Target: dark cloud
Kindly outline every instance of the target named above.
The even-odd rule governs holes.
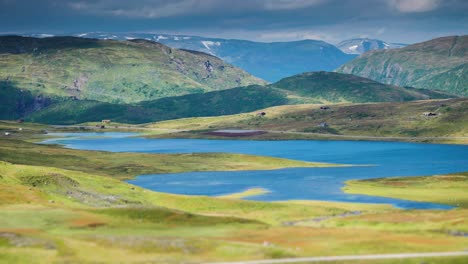
[[[175,33],[251,39],[263,41],[273,41],[312,38],[335,42],[347,38],[364,36],[373,37],[396,42],[415,42],[443,35],[466,34],[468,30],[468,1],[464,0],[251,0],[129,0],[0,0],[0,33],[15,32],[74,33],[83,31],[136,32],[150,32]]]

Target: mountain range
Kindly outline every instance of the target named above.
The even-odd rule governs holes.
[[[285,77],[304,72],[315,71],[331,71],[348,61],[356,57],[356,55],[350,54],[346,54],[333,45],[323,41],[315,40],[308,40],[284,42],[275,42],[269,43],[244,40],[215,38],[181,35],[138,33],[109,33],[95,32],[93,33],[87,33],[75,34],[75,36],[90,38],[127,40],[138,39],[144,39],[158,42],[173,48],[198,51],[210,54],[245,70],[253,75],[273,83],[274,82]]]
[[[401,48],[407,44],[395,43],[389,43],[378,39],[358,38],[343,41],[336,45],[316,40],[309,40],[282,42],[261,42],[233,39],[214,38],[197,36],[147,33],[121,33],[89,32],[85,33],[72,34],[77,37],[102,39],[125,40],[143,39],[158,42],[173,48],[198,51],[210,54],[245,70],[253,75],[268,81],[274,82],[286,77],[305,72],[318,71],[332,71],[361,54],[371,50]],[[34,37],[51,37],[47,34],[30,34]]]
[[[468,35],[462,36],[451,36],[439,38],[397,49],[370,51],[351,61],[338,68],[336,72],[351,74],[368,78],[383,83],[401,86],[411,86],[421,88],[435,89],[448,92],[460,96],[468,96]]]

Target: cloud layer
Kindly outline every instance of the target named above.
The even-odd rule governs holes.
[[[303,39],[314,38],[334,42],[347,38],[365,36],[382,38],[389,41],[414,42],[438,36],[453,34],[466,34],[468,30],[468,1],[464,0],[248,0],[105,0],[0,0],[0,32],[60,32],[105,31],[124,32],[128,31],[177,33],[254,39],[264,41]]]

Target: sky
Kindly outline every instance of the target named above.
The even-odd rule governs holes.
[[[92,32],[129,32],[178,34],[254,40],[265,42],[316,39],[334,43],[347,39],[360,37],[375,38],[398,43],[414,43],[438,37],[452,35],[463,35],[468,33],[468,0],[0,0],[0,34],[25,34],[32,33],[65,34]]]

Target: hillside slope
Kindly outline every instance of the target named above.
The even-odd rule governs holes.
[[[266,83],[240,69],[228,64],[213,56],[207,54],[190,52],[173,49],[155,42],[143,40],[122,41],[89,39],[70,37],[32,38],[13,36],[0,37],[0,80],[7,80],[19,88],[31,91],[36,94],[52,95],[117,103],[129,103],[165,97],[219,90],[254,84],[261,84]]]
[[[406,88],[390,85],[383,84],[369,79],[347,74],[328,72],[312,72],[298,75],[283,79],[270,86],[284,90],[298,98],[311,98],[313,102],[335,102],[350,102],[354,103],[373,102],[395,102],[430,99],[441,98],[448,98],[452,96],[440,92],[406,87]]]
[[[100,121],[103,119],[111,119],[114,121],[125,123],[142,123],[186,117],[201,116],[213,116],[246,112],[275,105],[280,105],[287,104],[288,101],[284,93],[262,86],[248,86],[219,91],[210,92],[202,94],[194,94],[182,96],[165,98],[133,104],[116,104],[94,101],[76,101],[70,100],[55,104],[43,110],[27,116],[27,120],[35,122],[51,124],[74,124],[92,121]]]
[[[383,83],[401,86],[411,86],[420,88],[435,89],[445,91],[454,94],[464,96],[468,96],[468,35],[462,36],[454,36],[439,38],[398,49],[373,51],[365,54],[347,63],[336,70],[337,72],[352,74],[372,79]]]
[[[109,119],[119,122],[128,123],[143,123],[187,117],[218,116],[248,112],[272,106],[291,104],[310,103],[349,102],[370,102],[403,101],[417,100],[435,98],[449,98],[449,95],[426,90],[410,89],[381,84],[361,77],[336,73],[317,72],[299,75],[284,79],[272,85],[266,86],[253,86],[241,87],[220,91],[164,98],[132,104],[116,104],[93,101],[70,100],[55,104],[28,116],[27,120],[35,122],[53,124],[72,124]]]
[[[262,109],[267,115],[261,117],[257,116],[256,112],[212,118],[191,118],[176,120],[172,120],[146,125],[153,128],[192,130],[203,131],[207,129],[246,129],[278,131],[284,131],[285,134],[269,133],[259,137],[266,139],[288,138],[286,132],[309,132],[300,134],[293,134],[294,138],[315,138],[319,135],[327,134],[331,136],[336,135],[379,137],[404,137],[410,139],[414,137],[436,137],[455,136],[468,137],[468,98],[457,98],[456,99],[401,102],[354,104],[331,104],[327,110],[320,109],[320,105],[308,104],[279,106]],[[428,111],[437,115],[431,116],[425,116]],[[324,122],[328,125],[321,126]]]
[[[310,40],[283,42],[274,42],[270,43],[233,39],[212,38],[196,36],[140,33],[113,33],[93,32],[79,34],[77,36],[97,38],[105,38],[125,40],[128,39],[145,39],[155,41],[174,48],[199,51],[217,56],[225,61],[243,69],[252,74],[270,82],[274,82],[286,77],[304,72],[315,71],[330,71],[351,60],[357,56],[345,53],[333,45],[322,41],[314,40]]]

